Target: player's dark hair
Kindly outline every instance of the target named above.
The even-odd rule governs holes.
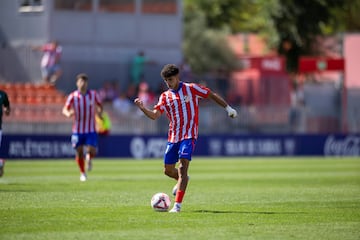
[[[88,81],[88,77],[85,73],[81,73],[77,75],[76,80],[81,79],[85,81]]]
[[[168,64],[164,66],[161,72],[161,76],[163,79],[168,78],[174,76],[176,76],[179,72],[179,68],[174,64]]]

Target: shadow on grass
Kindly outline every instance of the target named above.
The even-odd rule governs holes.
[[[4,189],[0,189],[0,192],[34,192],[34,190],[30,189],[26,189],[29,185],[21,183],[5,183],[4,186],[11,186],[8,188]]]
[[[0,192],[35,192],[32,190],[18,189],[0,189]]]
[[[213,210],[195,210],[191,212],[200,213],[205,213],[222,214],[262,214],[266,215],[281,214],[305,214],[305,212],[270,212],[272,211],[266,212],[261,212],[239,211],[231,211]]]

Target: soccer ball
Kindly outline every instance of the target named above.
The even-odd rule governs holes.
[[[156,193],[151,199],[151,206],[155,211],[164,212],[168,210],[171,204],[171,202],[170,198],[167,194],[163,193]]]

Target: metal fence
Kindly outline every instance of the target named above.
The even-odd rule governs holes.
[[[238,118],[232,119],[228,117],[226,111],[216,105],[208,104],[210,105],[200,107],[199,126],[199,130],[200,134],[236,134],[253,132],[258,133],[264,133],[268,132],[277,133],[285,133],[291,130],[288,120],[288,108],[272,107],[252,108],[254,107],[236,107],[239,114]],[[12,108],[12,113],[10,117],[3,117],[3,133],[21,134],[25,133],[32,134],[70,134],[72,124],[71,119],[65,118],[61,113],[62,105],[43,106],[15,105]],[[114,110],[111,105],[105,105],[105,110],[109,115],[112,123],[111,134],[153,134],[162,133],[166,134],[168,129],[168,121],[165,114],[159,119],[155,121],[149,119],[133,105],[127,113],[121,113]]]
[[[236,107],[239,114],[238,118],[232,119],[228,117],[226,111],[214,104],[207,104],[200,107],[199,126],[199,134],[229,134],[234,135],[238,134],[255,133],[263,134],[270,133],[275,134],[298,133],[332,133],[341,132],[340,118],[328,117],[320,117],[310,110],[306,108],[298,109],[294,120],[291,116],[291,109],[288,107],[275,106],[259,107]],[[12,106],[12,113],[10,117],[3,116],[3,130],[4,134],[8,133],[15,134],[29,133],[30,134],[70,134],[71,130],[72,120],[64,117],[61,113],[62,105],[58,104],[50,105],[18,105],[16,104]],[[109,115],[112,123],[111,134],[166,134],[168,130],[168,121],[165,114],[159,119],[155,121],[149,119],[133,105],[126,113],[116,111],[111,105],[105,105],[105,110]],[[354,109],[348,113],[348,131],[351,133],[359,132],[360,126],[360,107]]]

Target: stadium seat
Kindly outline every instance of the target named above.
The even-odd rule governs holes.
[[[13,122],[63,122],[64,118],[61,112],[62,107],[65,102],[65,95],[61,91],[57,90],[54,86],[45,84],[23,83],[1,83],[0,87],[6,91],[9,97],[10,102],[12,106],[12,117],[7,120]]]

